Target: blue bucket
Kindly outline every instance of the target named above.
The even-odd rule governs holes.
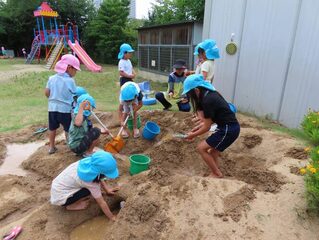
[[[142,133],[142,135],[145,139],[149,140],[153,140],[160,132],[160,128],[156,123],[151,121],[147,121]]]

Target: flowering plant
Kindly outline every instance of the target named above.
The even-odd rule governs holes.
[[[310,109],[309,110],[307,114],[308,115],[305,115],[301,125],[304,131],[314,145],[319,145],[319,113],[318,111],[314,111]]]

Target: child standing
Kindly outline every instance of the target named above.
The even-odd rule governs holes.
[[[126,118],[129,114],[133,115],[133,138],[137,138],[141,135],[137,126],[137,112],[143,105],[142,99],[143,97],[142,93],[137,83],[131,82],[127,82],[121,87],[120,96],[120,109],[123,109],[123,113],[122,113],[120,118],[121,124],[121,126],[123,126]],[[126,138],[130,136],[126,130],[126,126],[124,126],[124,128],[122,132],[122,138]]]
[[[115,221],[116,217],[109,208],[102,195],[101,188],[104,189],[107,194],[114,195],[119,189],[118,187],[112,188],[108,186],[104,180],[104,178],[113,179],[117,178],[119,174],[116,161],[110,153],[103,151],[98,151],[89,157],[73,163],[64,170],[53,180],[51,188],[51,204],[61,206],[65,206],[67,210],[82,210],[88,207],[90,195],[94,198],[104,213],[110,220]]]
[[[66,142],[68,138],[68,131],[70,126],[71,120],[71,113],[72,107],[73,95],[76,90],[75,82],[73,78],[76,74],[77,71],[80,71],[80,63],[78,59],[74,56],[70,54],[66,54],[57,63],[54,70],[57,74],[50,77],[47,83],[45,90],[45,96],[48,97],[48,108],[49,130],[49,154],[54,154],[57,150],[55,143],[56,131],[61,124],[64,127]]]
[[[216,123],[218,126],[218,131],[214,133],[204,141],[200,142],[197,148],[198,152],[209,167],[211,171],[210,177],[223,177],[223,175],[219,168],[218,159],[220,152],[223,152],[227,148],[238,138],[240,131],[240,126],[233,111],[230,109],[229,105],[225,100],[215,89],[211,84],[205,81],[202,75],[198,74],[194,74],[186,78],[184,85],[184,90],[183,94],[187,94],[191,101],[195,113],[199,116],[201,120],[196,127],[191,130],[187,135],[186,139],[191,140],[198,136],[208,132],[211,127],[212,123]]]
[[[168,110],[172,107],[171,100],[175,100],[178,106],[180,111],[188,112],[190,111],[190,107],[189,102],[186,96],[184,96],[181,94],[183,90],[183,83],[186,77],[185,78],[186,63],[184,60],[180,59],[181,60],[176,60],[175,64],[173,66],[174,71],[169,75],[168,84],[168,91],[164,93],[162,92],[156,92],[155,97],[164,107],[163,111],[164,110]]]
[[[211,39],[206,39],[206,40],[202,42],[196,47],[194,55],[198,55],[198,56],[202,61],[195,73],[197,74],[201,74],[203,75],[205,80],[208,82],[212,83],[214,79],[215,65],[215,64],[214,60],[220,58],[219,51],[219,50],[216,44],[216,41]]]
[[[129,81],[133,81],[134,77],[135,79],[136,74],[134,70],[131,62],[130,59],[134,50],[129,44],[125,43],[123,43],[120,47],[120,51],[118,55],[119,62],[118,64],[118,68],[120,76],[120,86]]]
[[[77,100],[77,104],[74,110],[74,116],[71,123],[69,131],[69,139],[68,144],[71,150],[78,155],[83,155],[83,157],[88,157],[86,156],[92,155],[94,148],[99,144],[99,138],[101,133],[108,134],[109,132],[103,128],[102,132],[99,128],[94,127],[89,119],[92,109],[96,107],[95,103],[95,99],[88,94],[82,94]]]

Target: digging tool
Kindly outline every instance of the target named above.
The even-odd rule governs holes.
[[[122,149],[124,146],[124,141],[121,136],[121,134],[128,120],[129,116],[130,115],[128,115],[125,120],[123,125],[120,129],[116,137],[113,138],[113,140],[106,144],[105,143],[104,150],[109,152],[112,153],[119,153]]]
[[[109,132],[109,134],[112,138],[113,140],[114,138],[114,137],[109,130],[101,121],[93,111],[91,111],[91,113],[93,116],[105,130]]]

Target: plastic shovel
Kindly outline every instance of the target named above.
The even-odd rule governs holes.
[[[120,129],[119,132],[116,137],[113,137],[113,140],[112,140],[104,146],[104,150],[109,152],[112,153],[118,153],[123,149],[124,145],[124,141],[121,136],[121,134],[128,120],[129,116],[130,115],[128,115],[125,120],[123,125]]]

